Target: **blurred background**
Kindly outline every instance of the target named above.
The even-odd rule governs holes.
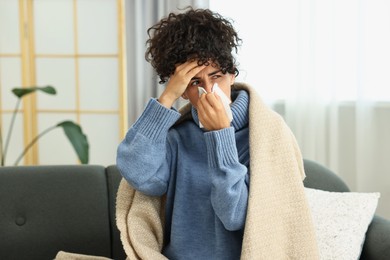
[[[9,128],[17,99],[11,92],[12,87],[53,85],[58,93],[54,96],[36,93],[24,99],[17,113],[5,164],[12,165],[25,146],[38,134],[48,127],[62,120],[72,120],[80,124],[90,143],[90,164],[109,165],[115,163],[116,148],[130,126],[140,114],[150,97],[157,97],[164,87],[144,58],[147,29],[171,11],[180,12],[186,6],[210,8],[231,20],[243,42],[236,56],[240,72],[237,80],[245,82],[256,88],[265,101],[283,116],[297,138],[304,157],[321,163],[340,175],[353,191],[366,192],[377,191],[381,193],[378,209],[379,214],[390,218],[390,90],[390,1],[382,0],[240,0],[204,0],[200,1],[174,0],[0,0],[0,120],[3,143]],[[79,163],[72,148],[61,131],[52,131],[37,142],[24,158],[22,165],[55,164],[70,164]]]

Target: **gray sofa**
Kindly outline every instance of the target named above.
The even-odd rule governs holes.
[[[115,166],[104,167],[93,165],[59,165],[57,166],[34,166],[0,167],[0,260],[18,259],[38,260],[53,259],[59,250],[82,254],[103,256],[118,260],[126,259],[124,254],[115,222],[115,198],[121,176]],[[367,233],[361,259],[373,259],[377,260],[390,259],[390,221],[375,215]],[[312,161],[305,160],[305,168],[307,175],[304,183],[306,187],[315,188],[331,191],[350,191],[344,182],[336,175],[324,167]]]

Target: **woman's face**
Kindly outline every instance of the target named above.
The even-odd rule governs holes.
[[[215,64],[211,65],[207,66],[193,77],[190,81],[186,90],[185,91],[183,96],[187,99],[189,99],[190,102],[196,109],[196,105],[199,97],[198,87],[202,87],[208,92],[212,92],[211,88],[216,82],[219,87],[230,100],[231,98],[231,85],[233,85],[235,78],[235,74],[226,73],[222,73],[220,68]]]

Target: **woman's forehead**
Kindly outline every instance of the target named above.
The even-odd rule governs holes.
[[[221,70],[219,66],[214,66],[211,65],[207,66],[202,70],[195,75],[195,78],[199,78],[212,76],[213,75],[221,71]]]

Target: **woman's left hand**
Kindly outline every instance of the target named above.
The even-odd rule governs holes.
[[[212,131],[219,130],[230,127],[230,121],[227,115],[223,104],[220,97],[215,93],[210,92],[206,94],[204,93],[200,96],[198,100],[197,105],[198,116],[200,121],[206,130]]]

